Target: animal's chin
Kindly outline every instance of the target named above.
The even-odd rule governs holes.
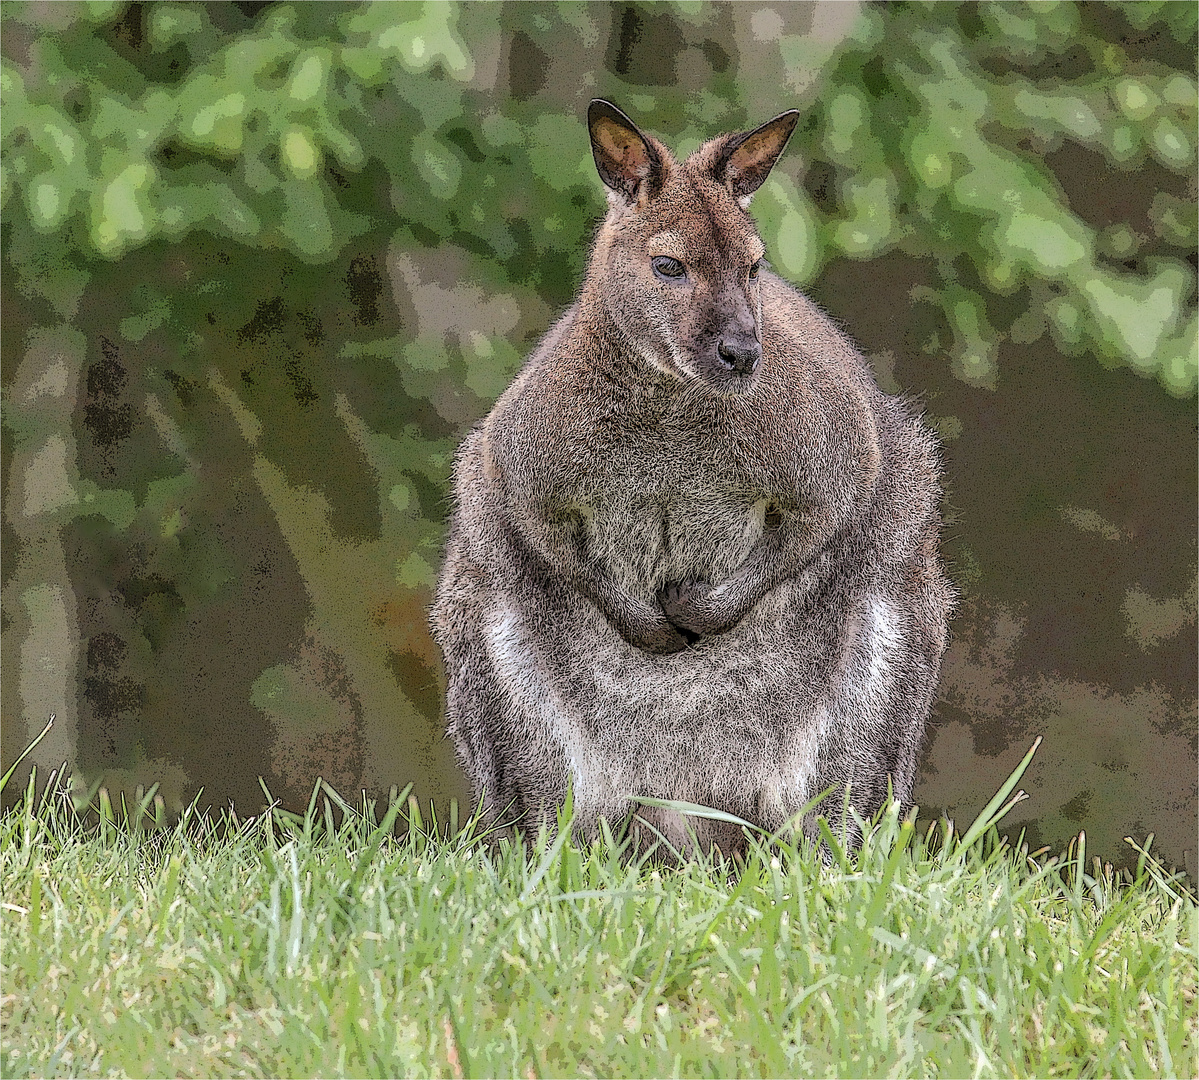
[[[755,387],[758,377],[758,369],[749,374],[744,374],[707,368],[701,370],[699,377],[703,384],[716,393],[736,397],[749,393]]]

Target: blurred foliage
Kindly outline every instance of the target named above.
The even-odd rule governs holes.
[[[393,213],[422,230],[417,236],[450,240],[526,281],[530,255],[575,270],[595,189],[577,107],[560,111],[476,92],[474,51],[508,22],[530,22],[540,40],[596,37],[593,15],[584,4],[542,4],[520,16],[503,6],[393,3],[269,5],[250,25],[211,4],[9,3],[4,8],[7,35],[24,57],[3,62],[3,196],[14,256],[53,235],[78,256],[116,258],[157,237],[178,240],[198,229],[256,247],[283,247],[314,263],[332,259],[355,237]],[[808,163],[803,186],[778,175],[757,202],[764,233],[783,271],[803,284],[836,254],[869,259],[895,248],[936,264],[930,299],[952,327],[955,374],[972,384],[995,385],[997,339],[1031,341],[1047,331],[1065,351],[1083,350],[1158,378],[1172,393],[1191,393],[1199,376],[1193,271],[1183,259],[1196,245],[1195,202],[1162,189],[1151,201],[1149,235],[1061,187],[1045,158],[1057,152],[1100,154],[1109,168],[1135,172],[1151,161],[1171,175],[1192,176],[1196,150],[1195,6],[1182,3],[1121,4],[1114,14],[1138,29],[1171,36],[1191,60],[1182,71],[1137,56],[1103,35],[1104,23],[1071,3],[897,4],[869,7],[853,22],[807,102],[798,148]],[[650,128],[665,129],[684,150],[719,129],[754,122],[792,100],[726,74],[698,90],[682,81],[648,96],[630,85],[622,103]],[[765,25],[783,72],[812,60],[818,42]],[[709,6],[681,3],[670,14],[682,23],[712,20]],[[151,301],[142,322],[169,318],[169,299]]]
[[[437,658],[424,619],[442,538],[451,454],[577,288],[602,200],[582,117],[591,96],[608,96],[683,155],[717,132],[751,127],[789,106],[804,113],[789,150],[753,203],[770,258],[785,277],[811,287],[843,260],[906,259],[920,281],[900,302],[927,309],[922,354],[985,397],[1034,342],[1138,373],[1180,397],[1196,391],[1195,245],[1196,9],[1193,3],[588,4],[584,3],[5,3],[0,6],[0,184],[4,270],[4,711],[33,731],[60,716],[38,759],[52,768],[66,757],[113,785],[154,778],[177,804],[203,783],[211,797],[257,797],[256,775],[302,801],[318,774],[342,790],[416,780],[418,796],[445,790],[453,764],[441,738]],[[21,727],[5,724],[5,761],[23,748]]]

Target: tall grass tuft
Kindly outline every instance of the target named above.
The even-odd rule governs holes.
[[[753,837],[742,865],[702,856],[672,870],[628,857],[614,837],[580,848],[565,821],[523,846],[487,841],[474,822],[446,835],[402,798],[351,805],[319,781],[304,815],[272,808],[255,818],[188,812],[170,829],[155,819],[153,792],[136,807],[114,808],[96,792],[85,814],[64,782],[30,783],[20,804],[1,820],[3,1075],[401,1076],[995,1076],[1195,1075],[1198,908],[1189,891],[1143,850],[1135,876],[1087,863],[1083,837],[1060,858],[1036,858],[1001,839],[995,825],[1011,800],[1017,774],[964,835],[944,821],[921,828],[893,805],[867,824],[861,849],[846,852],[829,831],[823,853],[795,836]]]

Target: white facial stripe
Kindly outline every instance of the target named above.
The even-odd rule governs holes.
[[[672,361],[677,372],[681,372],[691,378],[697,378],[697,373],[683,358],[671,334],[669,321],[664,314],[658,311],[652,312],[653,324],[663,340],[669,352]]]
[[[637,350],[642,359],[656,369],[665,374],[677,377],[678,373],[660,359],[653,351],[638,343]]]

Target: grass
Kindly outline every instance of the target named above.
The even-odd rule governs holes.
[[[86,827],[61,784],[49,783],[0,820],[3,985],[0,1069],[3,1075],[372,1076],[720,1075],[971,1076],[1196,1075],[1197,910],[1194,898],[1144,852],[1133,880],[1087,864],[1082,841],[1061,860],[1038,860],[1001,842],[992,828],[1015,778],[963,837],[945,822],[920,832],[893,808],[879,818],[856,856],[835,849],[827,865],[809,846],[755,841],[740,872],[708,860],[676,870],[626,863],[611,841],[580,850],[565,831],[539,837],[531,852],[501,844],[491,851],[468,830],[445,840],[416,820],[398,837],[392,825],[409,811],[397,800],[377,826],[373,804],[351,807],[319,783],[303,817],[274,809],[254,819],[188,813],[176,828],[141,829],[142,813],[115,814],[105,800]]]

